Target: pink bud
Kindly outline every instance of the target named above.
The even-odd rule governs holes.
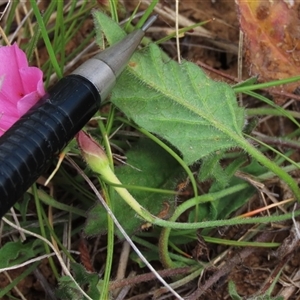
[[[13,45],[0,47],[0,127],[0,136],[9,128],[24,114],[45,94],[43,83],[43,73],[38,67],[29,67],[25,53],[19,48],[17,44]]]
[[[83,131],[80,131],[77,135],[76,137],[79,148],[80,147],[82,155],[85,160],[93,171],[100,174],[103,172],[103,168],[105,168],[109,166],[109,162],[105,152],[99,144],[89,135]]]

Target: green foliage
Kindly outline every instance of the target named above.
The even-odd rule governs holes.
[[[170,59],[155,45],[151,44],[141,51],[134,54],[128,67],[119,79],[110,100],[133,121],[142,128],[159,136],[164,141],[170,143],[180,151],[186,164],[190,165],[202,158],[201,172],[199,178],[202,180],[213,179],[213,184],[207,196],[208,204],[189,203],[187,201],[179,206],[171,219],[175,221],[186,208],[190,207],[188,223],[173,223],[159,220],[151,221],[160,226],[173,226],[173,228],[198,228],[212,227],[216,224],[223,224],[220,220],[226,218],[234,211],[248,200],[255,190],[251,187],[243,188],[243,192],[234,188],[242,185],[241,180],[233,177],[234,173],[245,163],[245,156],[241,154],[223,170],[219,161],[223,159],[226,150],[239,147],[255,158],[260,163],[276,174],[289,184],[296,196],[300,198],[300,193],[296,182],[283,170],[275,163],[266,158],[263,154],[249,143],[243,136],[242,130],[245,123],[244,116],[244,110],[238,107],[234,92],[228,85],[210,80],[199,67],[187,61],[180,65]],[[101,13],[95,13],[95,19],[98,27],[106,38],[109,44],[113,44],[122,38],[125,34],[117,25]],[[172,262],[168,260],[168,231],[161,240],[161,257],[165,256],[165,266],[172,266]],[[141,195],[132,195],[139,201],[142,206],[154,213],[149,207],[145,206]],[[222,195],[222,189],[228,186],[232,192]],[[96,221],[100,213],[96,212],[92,219]],[[116,173],[121,181],[127,183],[120,176]],[[95,224],[92,232],[96,232],[97,228]],[[220,194],[215,200],[213,194]],[[207,226],[202,222],[206,220]],[[154,168],[153,175],[157,172]],[[250,174],[254,170],[249,170]]]
[[[99,299],[100,294],[97,287],[99,280],[99,278],[97,274],[88,273],[82,265],[76,263],[72,263],[72,269],[74,273],[74,277],[79,285],[83,287],[87,288],[87,294],[93,299]],[[59,299],[67,300],[71,300],[75,299],[78,300],[82,300],[86,298],[82,294],[78,289],[72,280],[68,276],[64,276],[59,279],[59,287],[56,294]]]
[[[165,61],[159,47],[151,43],[143,52],[136,53],[127,71],[121,77],[116,88],[114,89],[111,101],[119,107],[125,114],[139,125],[149,131],[154,132],[171,143],[180,150],[186,163],[191,164],[214,151],[239,146],[230,138],[231,133],[242,136],[241,132],[244,122],[244,111],[237,106],[235,95],[231,88],[225,84],[211,81],[199,67],[187,61],[180,65],[173,61]]]
[[[229,217],[232,213],[245,204],[254,194],[256,190],[253,186],[249,184],[249,186],[240,191],[224,196],[217,200],[201,205],[201,209],[199,217],[199,220],[212,220],[225,219]],[[261,175],[267,171],[266,168],[257,163],[254,159],[248,166],[240,169],[241,165],[245,163],[245,158],[241,156],[235,160],[224,170],[222,168],[222,172],[227,175],[228,181],[227,188],[236,186],[246,181],[234,176],[234,173],[239,169],[249,175],[256,176]],[[216,179],[213,183],[210,189],[210,193],[218,192],[224,190],[220,184]],[[196,211],[192,210],[189,216],[189,220],[192,222],[195,217],[195,212]],[[203,235],[207,235],[210,229],[204,229],[202,232]]]
[[[160,258],[159,257],[158,253],[153,251],[154,250],[147,250],[143,251],[143,254],[149,262],[156,261]],[[134,262],[138,264],[140,268],[145,268],[145,264],[138,255],[134,252],[133,251],[130,255],[130,259]]]
[[[247,202],[249,198],[253,195],[256,190],[253,186],[249,185],[249,187],[237,193],[229,195],[218,200],[212,203],[216,212],[215,219],[223,219],[228,218],[230,214],[243,205]],[[241,171],[254,176],[256,175],[260,175],[266,172],[266,168],[262,166],[255,161],[254,160],[251,164],[244,168],[241,168]],[[230,181],[229,186],[235,186],[246,181],[236,177],[227,176],[231,178]],[[240,165],[235,163],[240,163],[244,160],[239,159],[231,163],[236,165],[236,169],[231,169],[234,173],[237,169]],[[214,184],[210,191],[212,192],[217,191]]]
[[[232,189],[241,184],[242,180],[234,177],[234,173],[245,163],[245,155],[242,153],[225,167],[221,163],[228,149],[240,147],[278,175],[278,169],[266,164],[262,157],[263,155],[245,140],[242,134],[244,123],[244,110],[238,107],[233,90],[227,84],[211,81],[199,67],[189,62],[185,62],[181,65],[171,60],[157,46],[153,44],[134,55],[126,71],[119,80],[110,100],[135,123],[160,137],[180,151],[185,162],[189,165],[201,159],[200,181],[211,180],[212,184],[208,193],[199,197],[197,201],[190,199],[179,205],[179,209],[188,204],[174,219],[175,224],[193,225],[195,220],[209,221],[224,219],[246,202],[256,190],[251,186],[220,194],[224,188]],[[140,187],[140,189],[128,188],[141,205],[156,216],[163,209],[165,200],[171,205],[170,214],[173,214],[173,197],[147,191],[146,188],[173,189],[176,181],[182,177],[181,168],[175,160],[155,143],[145,139],[141,139],[126,153],[128,165],[116,168],[115,173],[124,185]],[[62,3],[53,1],[42,15],[35,4],[34,13],[39,24],[34,29],[35,35],[26,46],[27,53],[31,56],[41,34],[45,40],[51,59],[42,66],[47,71],[46,80],[47,84],[54,69],[59,76],[63,69],[90,40],[93,32],[69,55],[65,55],[65,45],[82,26],[86,16],[90,13],[90,1],[84,1],[79,11],[75,11],[76,1],[72,2],[68,14],[64,16]],[[37,240],[28,242],[8,242],[0,250],[0,269],[19,264],[36,256],[43,251],[42,241]],[[140,231],[140,226],[144,223],[120,197],[111,190],[107,193],[115,215],[130,236]],[[104,46],[104,37],[110,46],[123,38],[126,34],[118,24],[102,13],[96,13],[95,18],[99,45]],[[79,264],[73,264],[72,269],[76,280],[92,299],[100,299],[99,288],[106,295],[105,287],[96,274],[90,274]],[[107,214],[101,205],[97,205],[89,212],[85,232],[90,235],[102,234],[107,230]],[[165,235],[166,248],[161,250],[170,253],[168,244],[174,243],[172,259],[181,263],[182,255],[175,257],[175,248],[194,240],[196,236],[196,226],[189,234],[185,229],[176,237],[176,231],[172,231],[173,236]],[[85,299],[71,279],[66,276],[59,278],[59,289],[57,293],[59,299]],[[78,187],[86,188],[82,181],[73,180],[69,189],[86,208],[90,205],[86,199],[92,198],[88,191],[78,193]],[[73,220],[78,216],[84,216],[84,211],[75,208],[71,209],[59,201],[43,198],[39,192],[40,199],[53,207],[71,212]],[[254,161],[243,171],[253,175],[259,175],[266,172],[266,168]],[[251,95],[260,98],[254,93],[249,93],[255,78],[235,86],[237,92],[246,91]],[[143,247],[148,260],[158,260],[157,249]],[[24,197],[24,201],[17,204],[25,221],[29,197]],[[110,0],[112,18],[117,21],[117,0]],[[229,293],[233,299],[242,299],[238,294],[233,283],[229,283]],[[10,15],[5,24],[12,24],[17,1],[13,1]],[[54,11],[58,12],[55,26],[48,26],[49,19]],[[266,294],[252,299],[278,299],[270,296],[273,286]],[[131,258],[143,268],[144,263],[132,253]],[[183,215],[188,216],[186,223],[178,223],[178,218]],[[161,229],[157,225],[151,237],[156,238]],[[12,284],[0,293],[0,298],[12,288]],[[39,232],[45,223],[41,217],[40,227],[32,229]],[[276,107],[283,116],[287,116],[285,109]],[[292,187],[289,177],[281,177]],[[198,203],[200,208],[197,217],[195,208]],[[31,274],[33,264],[25,271]],[[116,126],[112,116],[111,121],[110,127]],[[240,220],[234,220],[228,225],[237,224]],[[293,116],[289,118],[299,127]],[[82,228],[76,227],[72,235]],[[260,96],[267,104],[275,106]],[[54,36],[49,44],[48,36]],[[216,226],[224,225],[218,220]],[[113,248],[108,244],[108,253]],[[6,28],[7,33],[11,32],[10,28]],[[61,227],[56,225],[55,232]],[[123,238],[117,230],[118,237]],[[196,262],[192,260],[186,265]],[[153,7],[157,1],[152,1]],[[21,222],[24,227],[28,224]],[[204,228],[202,235],[207,232]],[[106,265],[110,267],[108,259]],[[61,180],[60,187],[64,186]],[[143,23],[139,22],[137,28]]]
[[[230,179],[231,178],[225,171],[221,166],[219,162],[222,158],[224,155],[224,151],[219,151],[211,155],[207,156],[202,159],[201,162],[201,168],[199,174],[199,179],[200,181],[204,181],[210,179],[214,179],[216,183],[220,188],[224,188],[227,186]]]
[[[59,297],[59,299],[68,300],[76,299],[80,300],[84,300],[84,296],[82,294],[78,289],[72,280],[67,276],[63,276],[59,278],[59,287],[57,291],[56,292],[57,297]]]
[[[0,249],[0,268],[8,268],[6,267],[17,265],[22,263],[32,258],[37,256],[43,249],[42,242],[39,240],[34,240],[29,242],[23,243],[19,241],[15,242],[8,242],[3,245]]]
[[[238,107],[234,92],[228,85],[211,80],[199,67],[187,61],[180,65],[174,61],[166,60],[161,50],[154,44],[150,44],[147,48],[140,52],[135,53],[127,70],[119,79],[110,100],[119,107],[125,114],[139,125],[149,131],[154,132],[171,143],[180,150],[187,164],[192,164],[197,160],[214,151],[239,146],[231,139],[231,134],[242,136],[242,129],[244,122],[244,110]],[[108,40],[113,42],[124,34],[116,26],[102,14],[97,12],[96,20],[104,32]],[[108,28],[108,21],[113,30]]]
[[[115,169],[115,173],[122,183],[127,185],[165,189],[173,189],[181,171],[181,169],[176,161],[167,153],[155,143],[147,139],[140,139],[138,143],[131,148],[126,154],[127,158],[127,165]],[[145,221],[138,218],[135,213],[121,198],[116,192],[114,198],[111,199],[113,211],[115,215],[128,234],[131,235],[138,230]],[[138,200],[141,205],[155,215],[159,213],[164,207],[163,203],[170,200],[166,195],[142,190],[143,189],[133,189],[129,191]],[[86,234],[91,235],[100,234],[105,232],[107,228],[107,216],[106,212],[101,205],[96,205],[88,214],[87,223],[85,229]],[[117,229],[116,233],[123,238]]]
[[[103,49],[104,39],[104,35],[110,46],[111,45],[112,45],[119,41],[126,36],[126,33],[120,29],[119,25],[106,15],[96,10],[93,14],[95,27],[96,29],[96,40],[101,49],[102,47]],[[105,33],[110,32],[109,36]]]
[[[277,175],[289,185],[296,197],[300,199],[300,191],[296,182],[276,164],[267,158],[243,137],[242,130],[245,121],[243,108],[238,107],[234,91],[229,85],[211,80],[197,65],[187,62],[180,64],[171,60],[153,43],[141,51],[134,54],[128,67],[119,79],[110,99],[117,106],[132,120],[147,131],[152,132],[169,142],[182,153],[184,161],[189,165],[202,158],[216,151],[239,147],[243,149]],[[97,12],[95,19],[97,25],[105,35],[109,43],[113,43],[119,40],[125,33],[101,12]]]

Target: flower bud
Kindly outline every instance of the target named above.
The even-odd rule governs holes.
[[[77,135],[76,137],[78,145],[81,151],[83,157],[89,166],[94,172],[99,174],[103,174],[103,172],[108,166],[109,168],[109,161],[104,150],[103,149],[92,137],[83,131],[80,131]]]

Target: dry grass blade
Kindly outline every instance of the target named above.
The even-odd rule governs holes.
[[[176,17],[176,12],[168,7],[161,4],[159,4],[155,7],[155,11],[161,16],[165,19],[173,23],[176,18],[178,18],[178,24],[182,27],[187,27],[193,25],[194,23],[187,18],[181,14],[178,14],[178,17]],[[213,33],[202,27],[196,27],[193,32],[192,35],[196,35],[210,39],[211,43],[218,47],[227,51],[230,53],[238,54],[238,46],[231,44],[224,43],[216,40],[216,35]],[[151,2],[152,1],[146,0],[141,0],[142,3],[147,5],[148,6]]]

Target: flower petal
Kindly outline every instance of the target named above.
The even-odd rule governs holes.
[[[17,108],[18,116],[20,117],[26,113],[41,97],[41,95],[36,91],[34,91],[24,96],[17,104]]]
[[[29,67],[25,53],[15,44],[12,46],[8,46],[0,47],[0,58],[1,56],[0,72],[0,136],[20,118],[24,114],[46,93],[43,86],[43,74],[41,70],[35,67]]]
[[[20,99],[20,95],[22,95],[24,90],[23,83],[20,76],[19,69],[28,67],[27,59],[25,53],[21,50],[19,48],[16,43],[15,45],[9,46],[0,47],[0,55],[1,59],[0,70],[0,74],[1,78],[4,74],[4,80],[2,85],[1,94],[9,95],[9,99],[5,98],[12,102],[16,102]]]
[[[38,83],[42,83],[43,75],[43,73],[39,68],[35,67],[22,67],[24,68],[20,68],[19,72],[23,87],[23,90],[24,94],[27,94],[37,90]],[[45,94],[45,91],[42,84],[42,89],[43,90],[39,91],[41,96]]]

